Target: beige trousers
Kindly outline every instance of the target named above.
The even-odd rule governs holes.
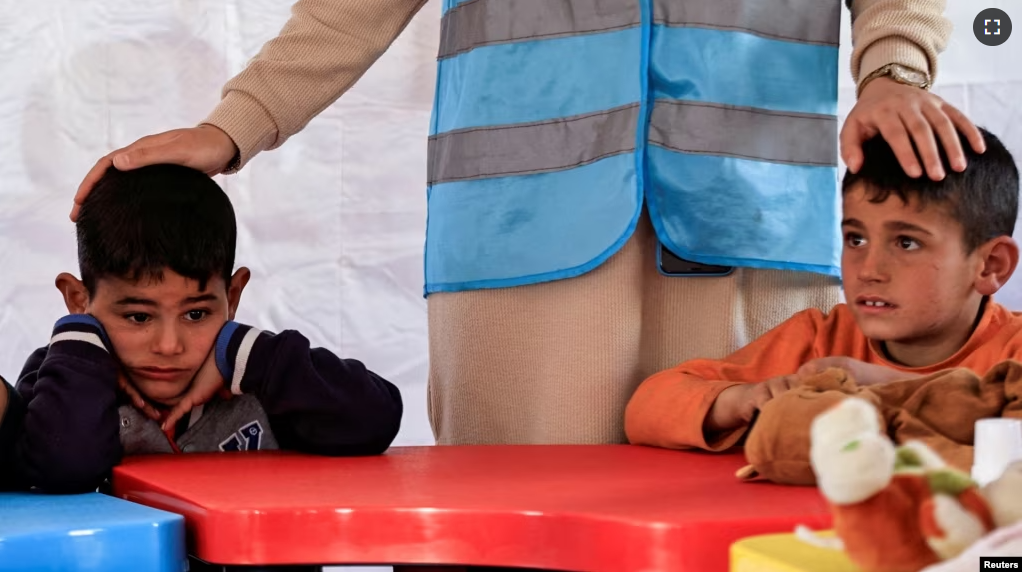
[[[724,357],[802,309],[816,307],[826,311],[839,302],[838,280],[821,275],[777,270],[739,269],[727,277],[665,277],[656,268],[657,239],[645,213],[632,237],[621,250],[597,269],[576,278],[520,287],[432,294],[427,298],[430,364],[428,403],[431,424],[438,444],[593,444],[625,442],[623,419],[625,405],[638,384],[649,375],[694,357]]]

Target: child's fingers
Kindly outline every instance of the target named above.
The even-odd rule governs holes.
[[[814,375],[820,373],[830,367],[838,367],[833,357],[815,358],[801,366],[797,372],[797,375]]]
[[[819,369],[817,364],[814,360],[806,363],[800,367],[797,371],[797,375],[804,376],[813,375],[818,373]]]
[[[145,400],[137,389],[129,382],[124,374],[120,373],[118,377],[118,386],[129,398],[135,408],[151,419],[156,420],[160,419],[160,413],[150,404]]]
[[[770,380],[759,383],[753,392],[751,401],[753,406],[749,416],[752,417],[752,413],[759,410],[773,397],[773,393],[770,384],[772,380]]]
[[[787,375],[773,378],[765,382],[767,393],[766,399],[764,401],[775,398],[781,395],[794,387],[798,384],[796,375]]]
[[[739,417],[743,423],[748,424],[752,422],[756,414],[759,410],[759,406],[750,406],[744,408]]]
[[[151,405],[147,403],[145,403],[142,411],[146,416],[153,420],[159,421],[161,414],[157,409]]]
[[[161,426],[162,431],[167,431],[175,426],[180,419],[192,409],[192,400],[187,396],[171,409],[167,414]]]
[[[123,374],[118,376],[118,383],[119,387],[129,398],[132,402],[133,406],[140,410],[144,410],[146,403],[137,390],[127,381],[126,377]]]

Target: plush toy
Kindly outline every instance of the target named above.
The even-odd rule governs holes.
[[[944,370],[927,376],[866,387],[858,385],[844,370],[834,368],[806,378],[800,386],[766,402],[745,440],[745,453],[749,466],[739,472],[739,478],[764,478],[782,484],[813,485],[816,481],[810,465],[810,424],[815,417],[854,396],[873,405],[877,424],[896,444],[914,440],[924,443],[949,465],[962,471],[969,471],[973,461],[973,433],[976,420],[993,417],[1020,417],[1021,395],[1021,367],[1019,362],[1008,360],[998,364],[981,378],[966,368]]]
[[[1019,521],[1021,507],[1021,464],[1016,462],[997,480],[982,490],[964,473],[949,466],[931,448],[919,441],[909,441],[897,447],[883,431],[877,407],[868,400],[853,397],[840,400],[836,405],[813,419],[810,431],[810,460],[819,488],[832,507],[834,529],[849,558],[866,572],[916,572],[925,567],[956,556],[990,531]]]

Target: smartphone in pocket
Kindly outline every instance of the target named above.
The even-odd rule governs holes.
[[[671,277],[707,277],[724,276],[733,272],[735,267],[705,264],[680,258],[673,253],[662,244],[658,244],[658,268],[661,274]]]

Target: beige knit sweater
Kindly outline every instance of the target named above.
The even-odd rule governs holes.
[[[300,0],[293,6],[292,16],[278,36],[267,43],[243,71],[225,85],[221,102],[204,122],[218,127],[227,133],[239,148],[240,160],[234,170],[241,168],[258,152],[278,147],[349,89],[384,52],[427,0]],[[951,24],[943,15],[946,0],[851,0],[853,46],[851,72],[856,81],[885,64],[898,63],[936,75],[938,53],[943,50],[951,32]]]

